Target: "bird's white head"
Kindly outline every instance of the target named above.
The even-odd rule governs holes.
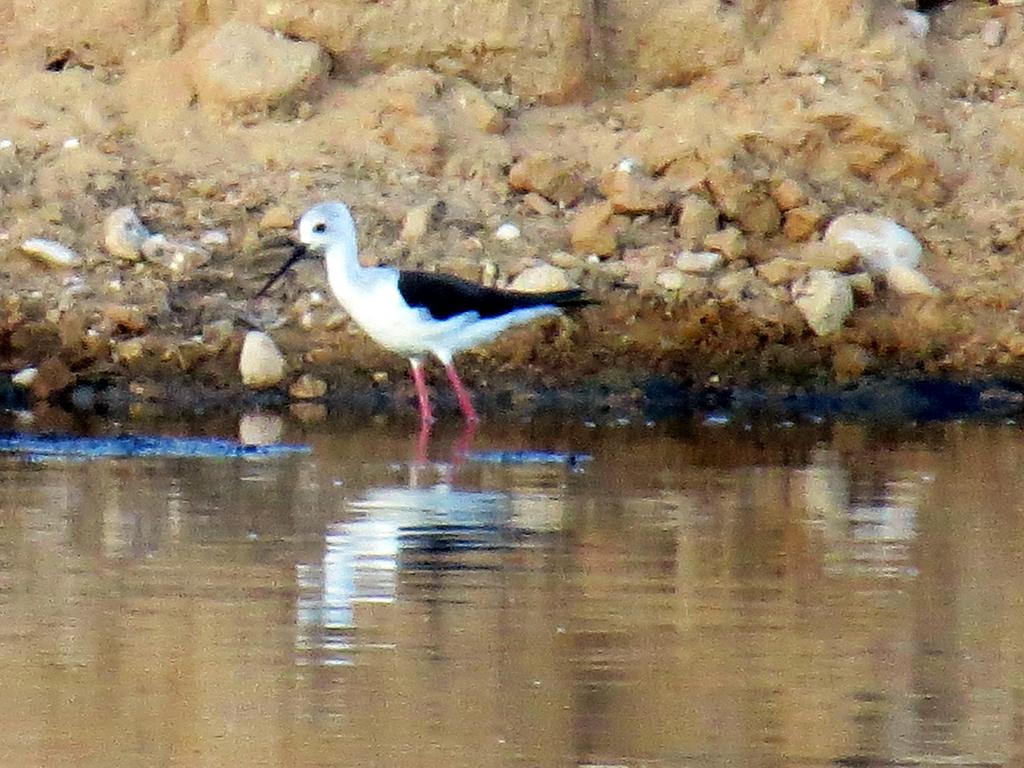
[[[327,249],[336,245],[342,245],[353,250],[356,246],[356,233],[354,220],[348,207],[342,202],[325,202],[310,208],[300,219],[298,225],[298,234],[300,242],[312,249]]]

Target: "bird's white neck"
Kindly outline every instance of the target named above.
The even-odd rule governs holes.
[[[349,292],[360,283],[364,270],[359,261],[356,237],[354,231],[346,234],[343,239],[327,248],[324,255],[325,265],[329,283],[334,293],[340,298]]]

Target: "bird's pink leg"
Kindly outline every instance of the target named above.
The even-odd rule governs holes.
[[[474,408],[469,394],[460,379],[453,363],[446,363],[445,368],[449,379],[455,391],[456,396],[467,423],[476,424],[479,422],[479,418]]]
[[[429,400],[429,397],[425,380],[422,361],[413,358],[410,362],[412,375],[418,399],[418,404],[421,424],[425,427],[429,427],[434,421]]]

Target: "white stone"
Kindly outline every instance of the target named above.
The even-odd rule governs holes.
[[[686,282],[686,274],[678,268],[667,268],[659,271],[655,279],[657,284],[666,291],[678,291],[682,289]]]
[[[626,157],[618,162],[615,167],[616,171],[627,173],[632,173],[638,165],[638,163],[634,158]]]
[[[528,292],[541,292],[570,289],[576,287],[565,270],[549,264],[542,264],[526,268],[520,272],[512,282],[510,288],[514,290]]]
[[[904,9],[904,18],[911,35],[917,38],[922,39],[926,37],[930,28],[930,22],[929,18],[926,14],[910,9]]]
[[[231,242],[228,234],[222,230],[206,230],[200,237],[199,241],[201,245],[213,248],[226,246]]]
[[[280,383],[285,377],[285,361],[284,357],[271,337],[265,333],[258,331],[251,331],[246,334],[243,343],[239,363],[239,369],[244,385],[257,389],[272,387]]]
[[[77,266],[81,261],[80,257],[69,248],[55,241],[37,238],[32,238],[23,242],[20,247],[21,251],[51,266],[66,267]]]
[[[891,290],[903,295],[919,295],[934,296],[941,292],[924,274],[913,268],[897,265],[888,270],[885,275],[886,283]]]
[[[281,441],[284,429],[284,423],[282,418],[275,414],[257,413],[243,414],[240,418],[238,427],[239,441],[244,445],[265,445],[277,443]]]
[[[38,369],[34,367],[28,367],[19,371],[11,377],[12,384],[22,389],[29,389],[38,376]]]
[[[981,30],[980,37],[983,43],[989,47],[998,47],[1003,43],[1005,36],[1005,26],[1002,20],[993,18],[986,21]]]
[[[80,140],[76,137],[68,137],[63,143],[63,148],[66,149],[71,150],[80,148],[81,144]]]
[[[722,254],[715,252],[705,252],[683,251],[676,256],[675,267],[684,272],[700,274],[707,274],[718,270],[723,262]]]
[[[512,223],[504,223],[498,227],[494,234],[494,238],[500,241],[511,241],[519,238],[521,234],[519,227]]]
[[[916,268],[920,261],[923,247],[911,232],[888,217],[871,214],[847,214],[834,219],[825,232],[824,242],[832,244],[847,243],[856,249],[865,268],[873,274],[884,274],[895,266]]]
[[[15,146],[13,141],[5,138],[6,139],[0,139],[0,151],[5,151],[14,150]]]
[[[400,238],[404,243],[415,243],[422,239],[428,231],[434,205],[426,204],[409,209],[404,218]]]
[[[132,262],[137,261],[141,258],[143,245],[151,234],[142,223],[133,209],[129,207],[123,207],[117,209],[107,216],[104,226],[104,244],[107,251],[117,258]]]
[[[804,317],[811,329],[819,336],[828,335],[837,331],[841,328],[853,309],[853,296],[849,281],[845,276],[830,270],[814,270],[793,283],[792,293],[795,305]]]

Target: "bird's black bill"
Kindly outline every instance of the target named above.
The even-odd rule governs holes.
[[[273,285],[297,262],[307,257],[309,254],[307,247],[303,244],[294,244],[292,253],[282,266],[271,276],[267,282],[256,294],[256,298],[264,296]]]

